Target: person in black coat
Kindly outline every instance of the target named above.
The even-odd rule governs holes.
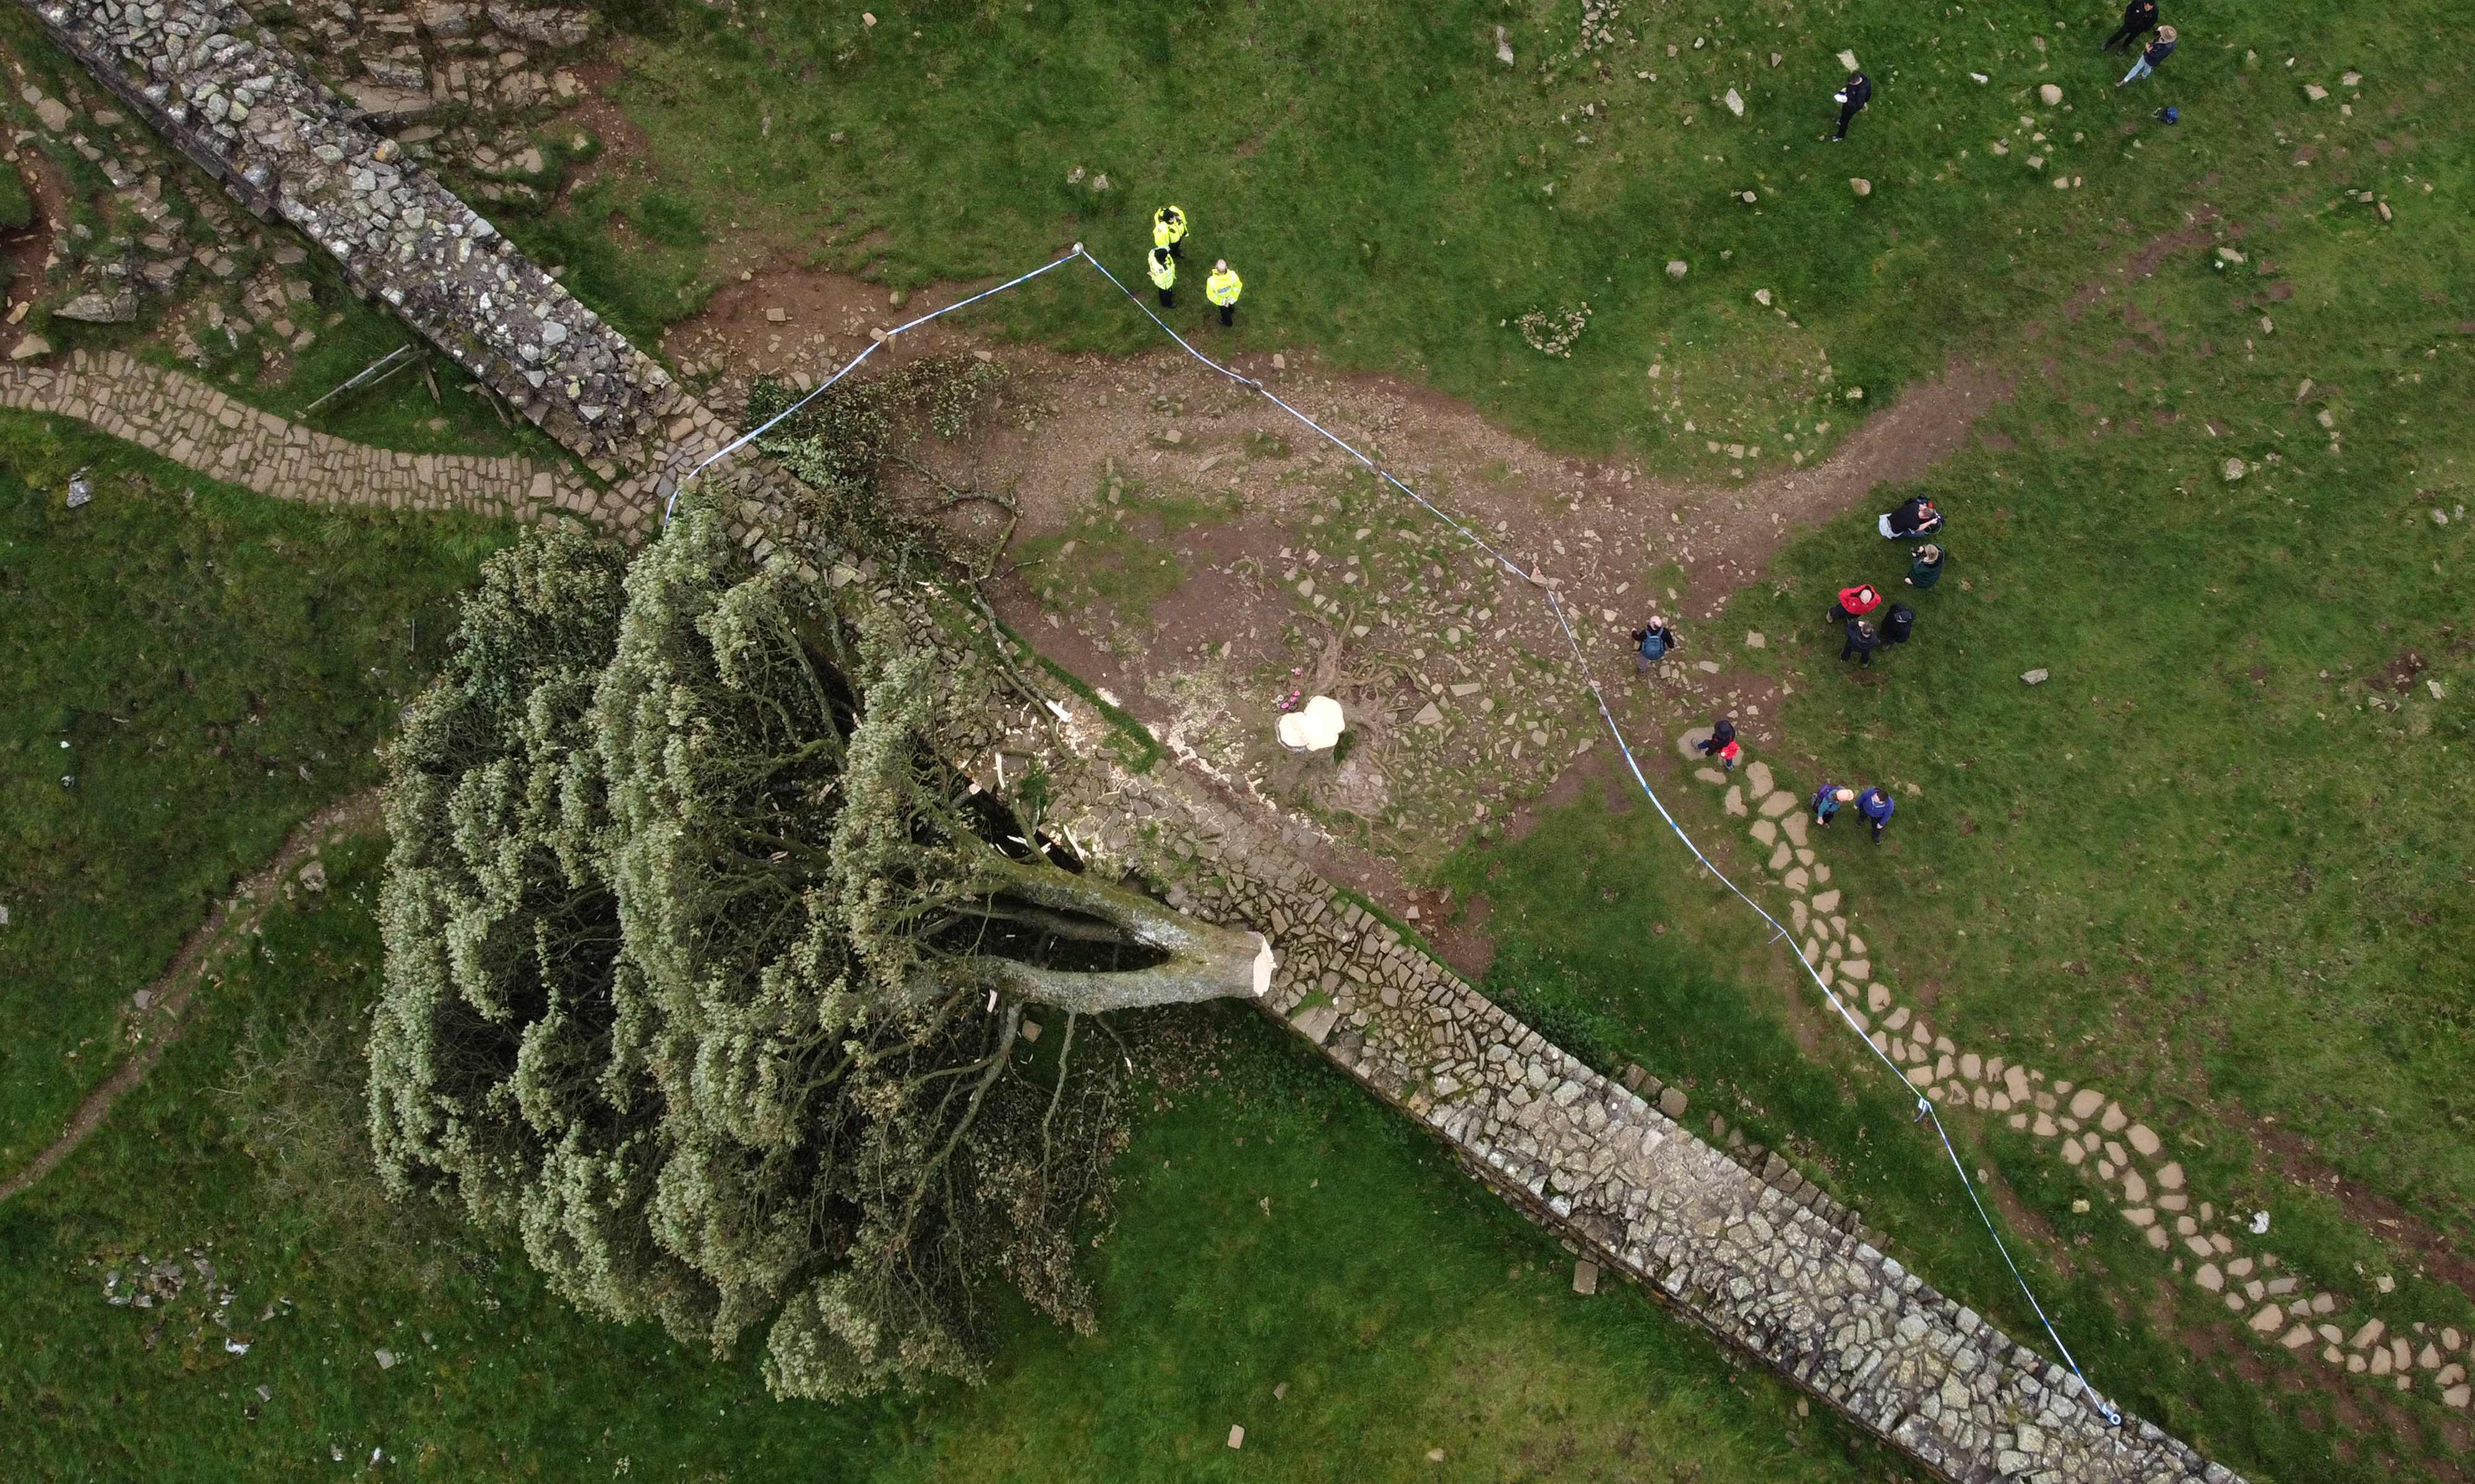
[[[1916,616],[1914,610],[1904,605],[1895,605],[1889,611],[1882,628],[1882,642],[1886,644],[1903,644],[1909,641]]]
[[[2104,44],[2102,50],[2111,51],[2129,43],[2157,27],[2159,12],[2156,0],[2130,0],[2124,8],[2121,26]]]
[[[1833,142],[1845,139],[1850,122],[1868,104],[1873,89],[1870,80],[1860,71],[1851,71],[1840,91],[1835,95],[1841,106],[1836,133],[1833,136]]]
[[[1846,640],[1840,659],[1844,661],[1853,658],[1859,659],[1862,667],[1871,668],[1874,653],[1881,642],[1880,635],[1871,621],[1852,618],[1847,623],[1845,629]]]

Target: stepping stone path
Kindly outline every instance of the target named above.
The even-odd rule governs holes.
[[[2275,1253],[2249,1242],[2248,1215],[2196,1199],[2162,1136],[2106,1093],[1995,1055],[1965,1051],[1900,999],[1851,925],[1844,887],[1816,889],[1830,879],[1829,868],[1803,847],[1808,829],[1820,836],[1798,794],[1780,787],[1769,765],[1749,758],[1737,780],[1704,767],[1693,775],[1705,786],[1724,789],[1723,808],[1729,818],[1746,818],[1759,871],[1787,896],[1789,924],[1801,935],[1805,957],[1874,1047],[1901,1068],[1908,1084],[1941,1107],[1973,1108],[2056,1146],[2061,1159],[2104,1186],[2122,1215],[2186,1281],[2214,1296],[2261,1339],[2354,1374],[2392,1377],[2397,1391],[2414,1391],[2419,1378],[2427,1396],[2462,1411],[2475,1399],[2465,1335],[2455,1327],[2412,1321],[2400,1335],[2384,1319],[2363,1315],[2358,1300],[2306,1281]],[[2394,1286],[2385,1276],[2375,1285],[2387,1293]],[[1842,832],[1862,842],[1862,829]]]
[[[0,406],[68,416],[207,475],[282,499],[403,510],[461,510],[491,517],[540,521],[558,513],[611,523],[618,493],[600,490],[564,468],[548,468],[518,457],[407,453],[354,444],[304,427],[233,399],[204,381],[142,363],[118,353],[77,351],[56,367],[21,364],[0,367]]]

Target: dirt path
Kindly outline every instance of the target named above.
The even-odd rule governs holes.
[[[61,1135],[25,1166],[0,1182],[0,1204],[10,1200],[37,1182],[74,1152],[101,1125],[123,1096],[140,1083],[187,1029],[186,1010],[205,974],[246,938],[277,897],[279,885],[325,845],[379,822],[378,791],[373,788],[327,806],[296,827],[270,862],[239,884],[185,940],[164,972],[145,987],[146,1017],[137,1029],[143,1043],[79,1104]]]

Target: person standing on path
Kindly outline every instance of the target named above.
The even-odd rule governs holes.
[[[1861,584],[1840,591],[1828,616],[1830,621],[1841,622],[1865,617],[1881,604],[1880,593],[1869,584]]]
[[[2103,44],[2102,51],[2112,51],[2132,41],[2157,27],[2159,11],[2155,0],[2129,0],[2124,9],[2120,28]]]
[[[1929,589],[1940,579],[1947,553],[1937,545],[1929,543],[1915,548],[1908,573],[1903,582],[1922,591]]]
[[[1859,658],[1862,668],[1872,668],[1874,653],[1882,641],[1872,622],[1851,617],[1845,625],[1846,640],[1840,659],[1845,662],[1852,657]]]
[[[1812,802],[1816,825],[1826,828],[1831,825],[1837,813],[1842,807],[1854,801],[1857,795],[1855,789],[1825,782],[1815,793]]]
[[[1234,311],[1244,286],[1239,276],[1228,266],[1225,259],[1218,259],[1207,280],[1206,292],[1208,301],[1218,307],[1221,326],[1234,328]]]
[[[1188,231],[1188,221],[1180,207],[1169,205],[1156,210],[1153,220],[1153,236],[1156,249],[1166,249],[1175,259],[1183,260],[1182,242]]]
[[[1722,718],[1715,720],[1709,737],[1693,744],[1703,755],[1720,762],[1725,769],[1732,771],[1742,749],[1736,740],[1736,728],[1732,718]]]
[[[2167,25],[2158,27],[2155,39],[2147,45],[2130,70],[2116,85],[2120,88],[2136,80],[2149,76],[2176,48],[2178,36],[2174,27]]]
[[[1877,785],[1869,789],[1856,799],[1856,806],[1860,814],[1870,824],[1873,842],[1879,844],[1886,826],[1895,812],[1896,806],[1894,799],[1881,786]]]
[[[1159,292],[1160,306],[1164,309],[1174,308],[1174,288],[1176,274],[1171,248],[1164,246],[1156,247],[1150,254],[1148,262],[1150,277]]]
[[[1645,627],[1632,636],[1636,645],[1635,667],[1637,675],[1647,675],[1653,667],[1669,653],[1680,647],[1680,640],[1672,628],[1654,614],[1647,619]]]
[[[1861,70],[1851,71],[1840,91],[1834,94],[1834,100],[1841,104],[1837,127],[1831,142],[1839,142],[1846,138],[1850,124],[1855,116],[1867,107],[1873,90],[1871,82]]]

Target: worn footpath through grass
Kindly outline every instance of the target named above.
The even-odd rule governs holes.
[[[1948,14],[1768,0],[1722,17],[1614,7],[1587,12],[1563,3],[1383,5],[1358,11],[1209,7],[1168,14],[1122,3],[934,11],[881,18],[801,0],[782,0],[761,14],[641,6],[608,95],[644,137],[625,159],[605,156],[578,210],[608,261],[577,261],[576,291],[625,323],[662,323],[695,306],[674,276],[711,241],[846,268],[895,290],[1016,273],[1082,239],[1137,285],[1151,208],[1173,199],[1193,214],[1188,279],[1226,255],[1249,282],[1236,334],[1219,333],[1198,293],[1172,317],[1216,347],[1314,346],[1337,367],[1397,373],[1471,401],[1512,427],[1580,451],[1625,448],[1665,473],[1728,478],[1728,446],[1817,452],[1846,434],[1858,411],[2048,314],[2100,265],[2175,228],[2212,188],[2273,191],[2339,172],[2421,222],[2447,208],[2425,196],[2458,130],[2417,80],[2445,78],[2468,54],[2449,6],[2265,6],[2185,18],[2184,48],[2155,84],[2116,91],[2121,61],[2097,49],[2118,8],[1982,6]],[[1133,316],[1096,309],[1092,283],[1035,283],[989,308],[1002,325],[1066,348],[1132,350],[1152,333]],[[1875,100],[1844,144],[1826,143],[1846,49],[1876,79]],[[2311,178],[2291,163],[2299,144],[2325,156]],[[2177,129],[2150,117],[2167,101],[2183,109]]]
[[[2158,1252],[2126,1212],[2145,1204],[1997,1117],[1952,1116],[1966,1154],[1988,1169],[2063,1330],[2093,1375],[2222,1460],[2264,1477],[2457,1477],[2471,1437],[2449,1361],[2475,1327],[2463,1238],[2475,1175],[2459,1099],[2474,965],[2463,932],[2466,689],[2475,678],[2464,595],[2469,343],[2457,288],[2475,263],[2463,228],[2433,219],[2403,234],[2345,190],[2265,204],[2220,198],[2136,292],[2090,296],[2052,323],[2044,362],[1983,425],[1986,436],[1910,484],[1947,511],[1948,575],[1928,594],[1901,587],[1908,549],[1873,534],[1873,509],[1850,512],[1792,545],[1718,620],[1687,630],[1779,699],[1754,748],[1800,797],[1825,779],[1893,787],[1900,812],[1878,850],[1848,824],[1816,841],[1878,980],[1962,1046],[2103,1090],[2162,1137],[2228,1229],[2267,1211],[2267,1232],[2242,1238],[2303,1282],[2278,1316],[2173,1241]],[[1640,811],[1614,822],[1563,814],[1520,843],[1482,842],[1444,877],[1463,903],[1483,893],[1502,956],[1490,985],[1602,1055],[1634,1058],[1844,1190],[1944,1287],[2032,1327],[1935,1146],[1907,1126],[1906,1099],[1739,905],[1696,883],[1681,848]],[[1864,670],[1841,664],[1829,595],[1863,578],[1918,609],[1917,638]],[[1767,854],[1663,753],[1654,760],[1685,821],[1758,890]],[[2421,1354],[2413,1378],[2365,1364],[2365,1334]],[[1682,721],[1634,695],[1627,718],[1670,728]],[[2341,1301],[2337,1315],[2291,1310],[2324,1284]]]
[[[0,1002],[0,1166],[13,1169],[49,1140],[81,1096],[115,1065],[144,1019],[130,997],[154,978],[229,882],[269,857],[288,828],[327,799],[376,778],[373,746],[427,675],[453,631],[456,596],[504,533],[458,516],[408,519],[356,510],[300,508],[215,483],[64,420],[0,414],[0,603],[12,659],[0,680],[0,840],[10,864],[0,882],[0,977],[16,990]],[[82,471],[92,499],[70,509],[70,479]]]

